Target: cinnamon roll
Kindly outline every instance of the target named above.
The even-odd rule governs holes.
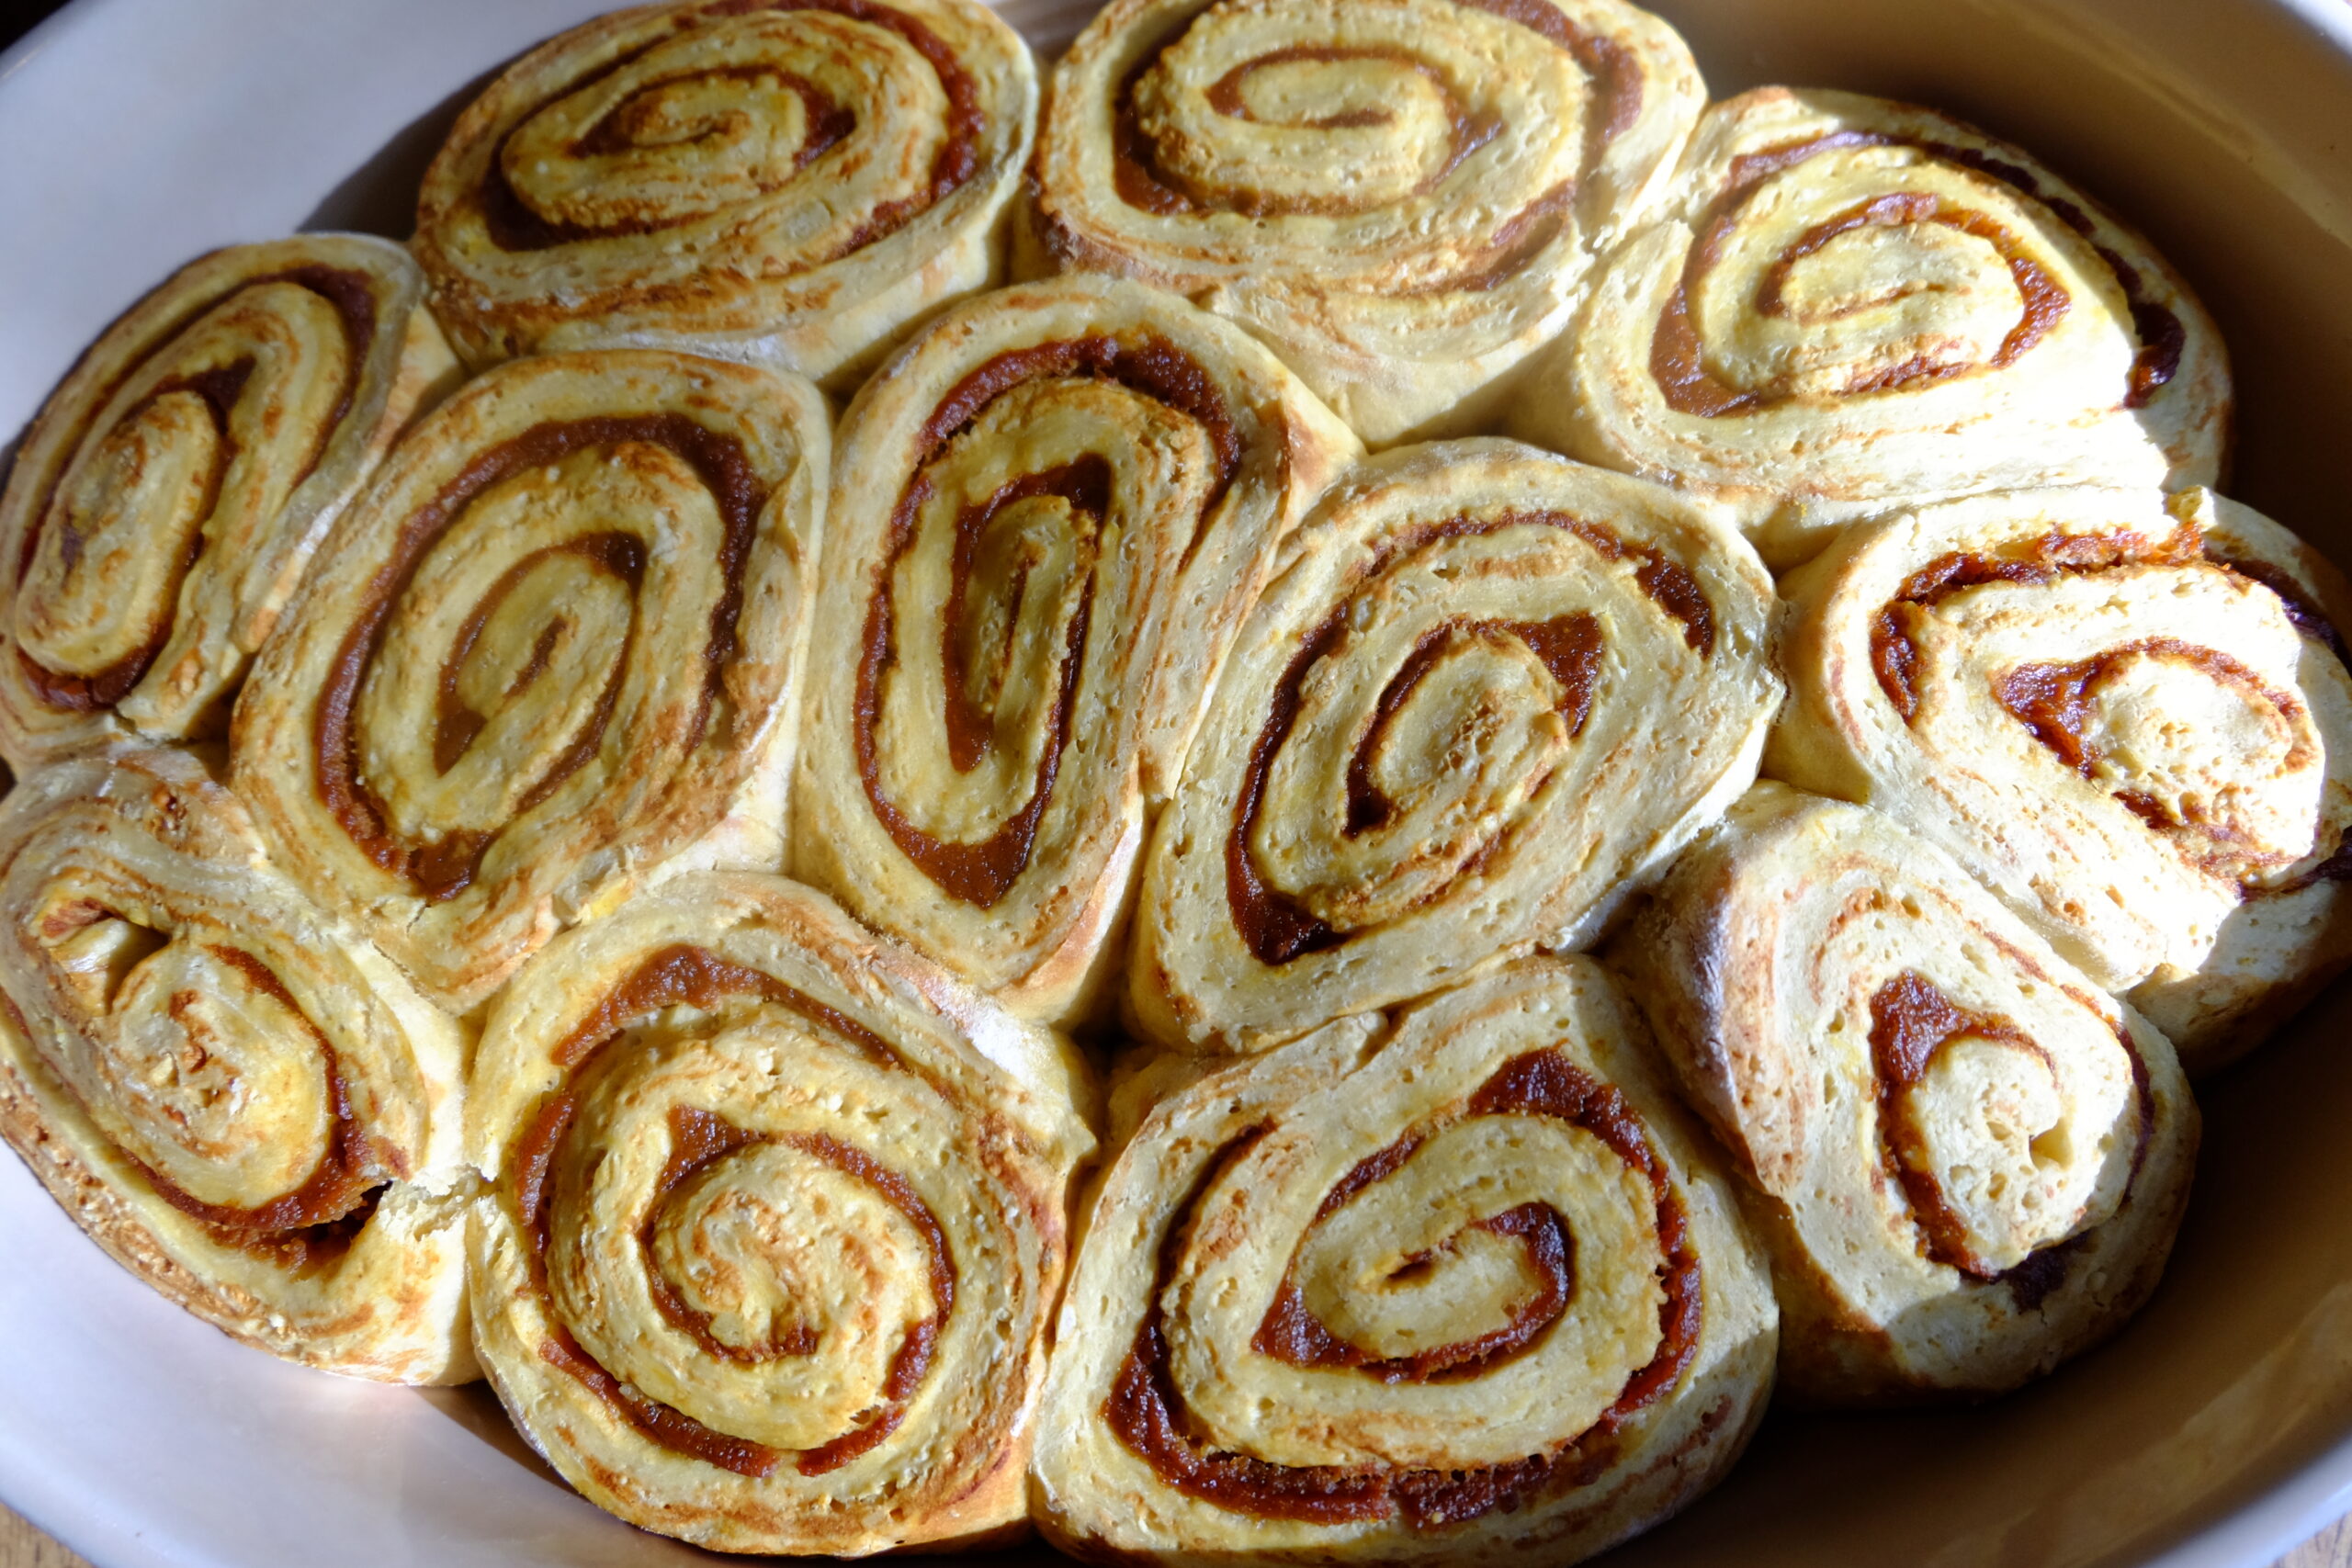
[[[1752,551],[1730,528],[1660,488],[1494,439],[1401,449],[1371,460],[1321,504],[1241,632],[1175,799],[1154,833],[1131,937],[1130,1001],[1136,1024],[1162,1043],[1197,1048],[1255,1050],[1335,1018],[1430,992],[1498,953],[1590,942],[1629,892],[1749,784],[1781,692],[1765,649],[1772,586]]]
[[[2138,1015],[2102,994],[1936,849],[1878,813],[1762,784],[1687,852],[1611,951],[1647,1008],[1668,1058],[1751,1187],[1751,1212],[1770,1249],[1781,1312],[1781,1376],[1791,1393],[1815,1403],[1863,1404],[2003,1392],[2043,1372],[2118,1328],[2154,1289],[2187,1201],[2199,1119],[2168,1042]]]
[[[402,247],[362,235],[316,234],[216,251],[187,265],[111,325],[51,396],[27,435],[0,499],[0,752],[18,770],[125,739],[213,739],[225,733],[230,701],[324,533],[414,414],[455,384],[456,362],[424,301],[424,280]]]
[[[1708,109],[1673,180],[1664,216],[1611,256],[1577,323],[1535,372],[1543,392],[1517,403],[1513,433],[1583,459],[1666,480],[1730,505],[1775,566],[1804,559],[1838,526],[1888,504],[2020,487],[2088,482],[2168,488],[2217,482],[2226,443],[2231,384],[2215,326],[2182,280],[2144,241],[2029,154],[1932,110],[1849,94],[1772,87],[1755,90]]]
[[[115,1259],[168,1298],[241,1340],[294,1361],[348,1374],[401,1382],[456,1382],[477,1375],[464,1309],[464,1218],[470,1190],[460,1142],[461,1035],[379,955],[343,935],[266,864],[244,810],[187,754],[159,750],[64,762],[21,781],[0,809],[0,1132],[70,1215]]]
[[[1536,956],[1509,963],[1384,1021],[1353,1019],[1208,1075],[1152,1108],[1100,1186],[1060,1314],[1034,1461],[1038,1524],[1056,1543],[1091,1560],[1178,1563],[1573,1562],[1650,1526],[1702,1493],[1732,1463],[1760,1415],[1772,1375],[1777,1316],[1762,1253],[1742,1223],[1732,1191],[1648,1071],[1645,1030],[1596,963]]]
[[[1010,1016],[924,962],[865,932],[818,895],[771,876],[716,874],[682,878],[558,941],[524,970],[490,1015],[473,1078],[469,1145],[493,1184],[476,1210],[469,1247],[476,1330],[486,1370],[515,1422],[565,1477],[600,1506],[643,1528],[729,1551],[859,1554],[901,1546],[965,1544],[1019,1529],[1025,1516],[1024,1467],[1044,1365],[1046,1319],[1064,1269],[1066,1184],[1092,1143],[1074,1107],[1083,1071],[1066,1043]]]
[[[797,874],[831,891],[866,922],[906,940],[1027,1017],[1062,1018],[1084,1011],[1111,960],[1148,812],[1170,793],[1237,624],[1271,573],[1277,548],[1333,474],[1362,449],[1268,351],[1232,327],[1167,296],[1114,279],[1075,278],[997,291],[944,318],[863,390],[842,424],[818,643],[835,653],[815,674],[795,831]]]
[[[1645,212],[1706,97],[1686,45],[1663,21],[1616,0],[1115,0],[1095,17],[1054,72],[1016,265],[1116,272],[1185,294],[1266,341],[1366,439],[1377,444],[1481,428],[1499,413],[1520,364],[1568,322],[1593,258]]]
[[[614,351],[521,361],[482,376],[419,425],[338,530],[255,669],[236,710],[234,786],[250,801],[275,860],[324,906],[346,915],[454,1010],[474,1007],[563,924],[612,908],[651,877],[698,865],[779,866],[810,559],[819,544],[830,444],[822,400],[800,379],[664,351]]]
[[[534,352],[617,346],[681,348],[796,372],[843,391],[916,320],[995,279],[1001,263],[1003,217],[1033,137],[1037,92],[1035,64],[1019,35],[978,0],[692,0],[621,10],[557,37],[512,64],[461,116],[423,181],[414,245],[458,350],[476,364]]]
[[[2352,685],[2323,601],[2301,598],[2293,572],[2310,562],[2277,527],[2236,507],[2209,554],[2204,529],[2218,514],[2210,492],[2157,493],[2085,488],[1999,494],[1926,507],[1855,529],[1781,585],[1791,606],[1781,652],[1792,695],[1767,753],[1767,773],[1815,792],[1877,806],[1942,847],[2102,988],[2120,992],[2161,974],[2166,1021],[2181,1031],[2184,1062],[2201,1072],[2250,1043],[2292,998],[2306,993],[2346,952],[2338,917],[2352,818]]]

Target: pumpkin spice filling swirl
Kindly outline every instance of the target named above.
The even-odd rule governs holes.
[[[818,394],[796,378],[666,353],[618,352],[538,359],[485,375],[421,426],[340,535],[260,663],[236,717],[236,770],[282,864],[324,902],[350,912],[388,953],[458,1009],[479,1002],[548,935],[667,864],[779,865],[797,665],[808,634],[802,574],[818,542],[828,444]]]
[[[1160,1043],[1190,1049],[1258,1049],[1342,1015],[1425,994],[1499,953],[1577,946],[1596,937],[1628,895],[1752,779],[1780,687],[1765,656],[1770,579],[1736,534],[1658,488],[1496,439],[1395,449],[1362,466],[1328,496],[1239,634],[1229,671],[1149,850],[1130,944],[1129,1000],[1136,1023]]]
[[[1937,849],[1880,813],[1764,783],[1697,840],[1605,955],[1627,975],[1690,1102],[1709,1120],[1747,1186],[1750,1215],[1771,1252],[1782,1311],[1781,1388],[1817,1404],[1868,1406],[1998,1393],[2040,1375],[2115,1331],[2155,1289],[2185,1206],[2199,1134],[2199,1115],[2169,1042],[2136,1012],[2104,994]]]
[[[988,7],[967,0],[691,0],[616,13],[563,34],[516,61],[461,117],[423,183],[415,246],[459,351],[477,364],[550,349],[631,345],[680,347],[798,372],[843,391],[914,319],[996,279],[1002,217],[1032,138],[1037,84],[1026,45]]]
[[[1163,1562],[1324,1561],[1336,1551],[1398,1562],[1542,1545],[1544,1561],[1573,1562],[1657,1521],[1710,1485],[1746,1439],[1768,1387],[1776,1315],[1760,1259],[1722,1183],[1643,1066],[1642,1027],[1599,965],[1582,958],[1520,959],[1383,1019],[1353,1019],[1196,1079],[1151,1104],[1104,1181],[1065,1304],[1035,1463],[1046,1533],[1079,1554],[1142,1554]]]
[[[1118,273],[1184,294],[1267,341],[1358,431],[1374,444],[1477,427],[1500,411],[1515,367],[1567,322],[1592,260],[1641,216],[1703,102],[1704,91],[1682,41],[1658,19],[1615,0],[1117,0],[1093,20],[1056,70],[1030,186],[1018,266]]]
[[[1082,1069],[1062,1042],[1019,1023],[920,959],[881,946],[818,895],[774,877],[729,874],[689,875],[550,946],[500,999],[488,1023],[469,1113],[475,1153],[500,1175],[474,1217],[475,1310],[485,1362],[511,1413],[569,1480],[632,1523],[727,1551],[853,1553],[986,1537],[1023,1517],[1023,1475],[1049,1304],[1063,1268],[1065,1185],[1091,1141],[1072,1100]]]
[[[2176,494],[2079,487],[2013,492],[1913,509],[1852,530],[1815,561],[1783,579],[1782,656],[1792,691],[1767,752],[1765,772],[1806,789],[1878,807],[1952,855],[2096,985],[2131,997],[2173,1039],[2191,1073],[2209,1072],[2253,1045],[2352,958],[2352,900],[2345,846],[2352,830],[2352,684],[2336,621],[2352,604],[2339,575],[2275,522],[2202,490]]]
[[[216,251],[184,268],[110,326],[42,409],[0,495],[0,753],[19,770],[124,739],[218,739],[247,667],[325,532],[411,419],[455,381],[455,361],[424,303],[424,279],[401,248],[364,236],[322,234]]]
[[[1005,289],[947,315],[865,389],[845,419],[826,565],[827,581],[857,587],[820,604],[820,644],[839,652],[815,673],[795,828],[797,873],[1027,1015],[1066,1020],[1094,1007],[1144,828],[1170,793],[1239,615],[1270,573],[1276,550],[1329,478],[1361,448],[1264,348],[1213,317],[1123,281],[1076,279]]]
[[[2232,390],[2218,332],[2187,285],[2148,243],[2030,155],[1933,110],[1850,94],[1764,87],[1712,107],[1701,119],[1656,220],[1608,260],[1577,331],[1563,338],[1534,374],[1547,395],[1519,405],[1513,433],[1583,459],[1668,480],[1729,506],[1776,567],[1804,560],[1844,524],[1899,498],[1943,497],[2030,485],[2091,482],[2169,488],[2217,482],[2226,448]]]
[[[462,1382],[475,1375],[463,1305],[462,1221],[470,1187],[459,1146],[460,1032],[380,956],[342,937],[288,883],[267,869],[244,810],[190,756],[159,750],[57,764],[16,788],[0,818],[0,1129],[73,1216],[117,1259],[175,1302],[246,1343],[311,1366],[391,1382]]]

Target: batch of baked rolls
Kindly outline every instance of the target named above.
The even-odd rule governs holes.
[[[1778,1394],[1839,1407],[1996,1395],[2111,1335],[2154,1290],[2185,1205],[2199,1131],[2188,1081],[2256,1045],[2352,957],[2352,592],[2286,528],[2220,496],[2231,385],[2211,320],[2147,243],[2032,156],[1925,107],[1775,87],[1713,103],[1676,32],[1618,0],[1114,0],[1051,70],[976,0],[686,0],[600,18],[525,54],[462,114],[424,181],[412,242],[313,233],[209,254],[163,283],[92,346],[26,435],[1,503],[0,1131],[96,1241],[157,1290],[245,1343],[327,1371],[419,1384],[487,1378],[522,1433],[579,1492],[634,1525],[729,1551],[841,1554],[1046,1539],[1105,1562],[1574,1562],[1663,1519],[1724,1474]]]

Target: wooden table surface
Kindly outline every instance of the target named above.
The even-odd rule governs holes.
[[[15,1514],[0,1506],[0,1568],[89,1568],[85,1561],[33,1529]],[[2277,1568],[2352,1568],[2352,1520],[2343,1520],[2324,1530],[2281,1560]]]

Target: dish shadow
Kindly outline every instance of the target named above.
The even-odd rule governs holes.
[[[417,198],[422,178],[458,117],[512,62],[503,60],[464,84],[401,130],[330,191],[300,223],[300,231],[328,231],[368,233],[403,242],[413,232]]]

